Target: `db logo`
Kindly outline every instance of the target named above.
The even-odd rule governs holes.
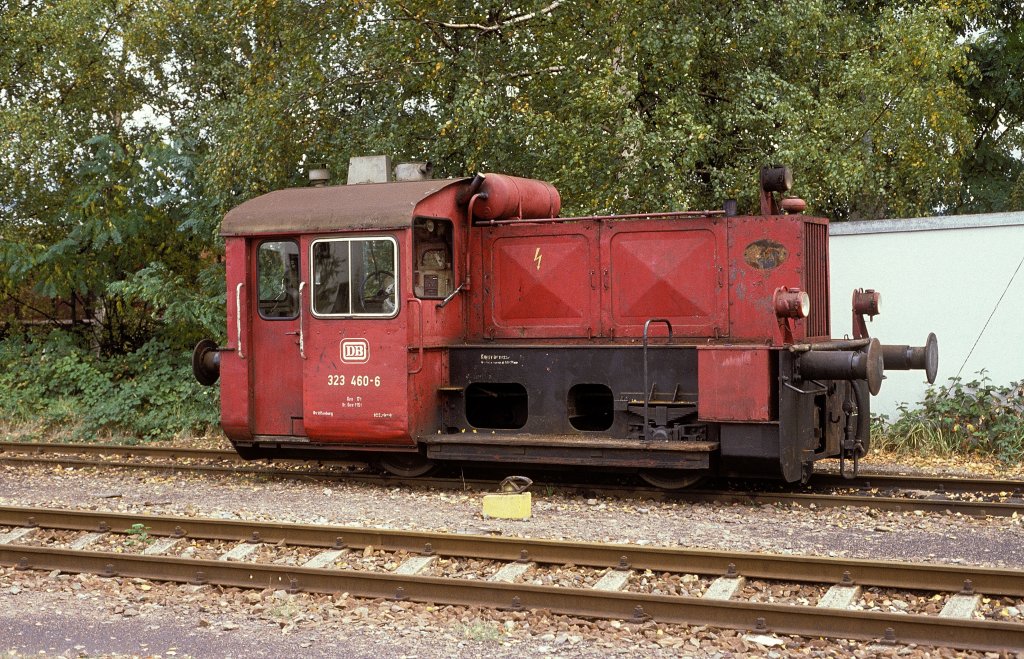
[[[340,346],[342,363],[366,363],[369,359],[369,345],[367,340],[363,339],[346,339],[341,342]]]

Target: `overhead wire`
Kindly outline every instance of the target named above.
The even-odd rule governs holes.
[[[1024,264],[1024,255],[1021,259],[1002,293],[996,302],[989,316],[975,341],[960,367],[955,378],[959,379],[965,366],[981,339],[995,314],[1010,288],[1014,280]]]

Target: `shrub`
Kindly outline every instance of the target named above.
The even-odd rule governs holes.
[[[166,439],[181,433],[206,431],[218,424],[219,388],[201,386],[192,378],[190,354],[173,349],[160,339],[152,339],[133,353],[102,358],[81,345],[78,337],[64,331],[52,331],[41,337],[8,337],[0,343],[0,412],[11,424],[31,426],[45,432],[53,432],[75,441],[92,438],[100,434],[124,435],[130,440]]]
[[[1024,459],[1024,381],[1013,382],[1004,386],[994,385],[983,369],[975,380],[965,383],[958,377],[950,378],[949,384],[930,387],[919,407],[900,406],[895,420],[891,422],[885,415],[874,418],[875,445],[883,449],[896,451],[946,455],[959,454],[975,454],[993,456],[1005,462],[1016,462]]]

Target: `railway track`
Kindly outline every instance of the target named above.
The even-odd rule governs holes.
[[[994,612],[979,609],[983,600],[1024,597],[1024,572],[1019,570],[585,543],[338,527],[2,506],[0,510],[0,564],[23,570],[63,571],[184,583],[323,593],[347,592],[354,596],[503,609],[542,609],[579,617],[708,625],[759,632],[860,639],[892,644],[909,643],[991,651],[1024,647],[1024,618],[993,620]],[[861,597],[867,591],[925,591],[944,601],[941,614],[865,610]],[[764,583],[780,581],[817,585],[821,594],[806,604],[757,601]],[[555,585],[544,585],[555,567],[562,581]]]
[[[900,511],[916,510],[981,517],[1001,517],[1024,514],[1024,481],[989,479],[944,478],[901,475],[866,474],[852,481],[834,475],[816,473],[810,486],[797,489],[783,489],[761,483],[740,489],[727,483],[713,489],[660,490],[614,479],[577,483],[558,480],[542,473],[537,476],[537,486],[595,496],[648,498],[683,502],[752,505],[789,505],[825,507],[868,507],[879,510]],[[383,485],[444,489],[490,491],[501,478],[440,478],[432,477],[406,478],[372,472],[362,463],[324,463],[284,460],[272,464],[243,462],[234,451],[147,446],[124,446],[89,444],[49,444],[0,442],[0,462],[11,464],[26,463],[44,463],[67,467],[114,467],[166,471],[256,475],[268,477],[339,479]]]

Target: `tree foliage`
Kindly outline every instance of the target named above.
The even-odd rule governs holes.
[[[1024,37],[1019,3],[1002,0],[809,0],[782,8],[762,2],[702,3],[691,0],[350,0],[210,0],[15,0],[0,9],[0,214],[0,314],[69,321],[82,350],[106,360],[160,343],[176,355],[199,336],[222,334],[224,293],[218,225],[222,213],[244,200],[275,188],[302,184],[306,167],[324,165],[341,175],[350,156],[374,153],[434,161],[441,176],[494,170],[551,180],[561,190],[567,214],[718,207],[726,197],[755,208],[757,170],[765,164],[789,163],[812,211],[840,220],[924,215],[947,211],[1019,209],[1024,201],[1024,98],[1020,82]]]
[[[56,316],[34,303],[41,299],[70,301],[73,320],[95,320],[74,327],[104,355],[129,353],[161,334],[178,343],[194,339],[206,320],[197,316],[186,323],[164,324],[161,309],[113,287],[154,262],[180,278],[202,282],[201,272],[216,265],[199,257],[212,248],[212,232],[199,238],[187,227],[196,214],[210,215],[207,204],[195,195],[194,157],[183,139],[144,119],[164,93],[125,45],[134,25],[132,4],[78,0],[45,4],[27,3],[7,10],[0,19],[6,43],[15,44],[1,55],[6,76],[0,79],[0,121],[5,147],[0,154],[4,226],[0,241],[3,290],[8,298],[7,311],[34,308],[45,316]]]
[[[1024,66],[1024,7],[1017,1],[1000,0],[987,7],[984,16],[970,27],[978,31],[969,51],[971,75],[962,82],[970,101],[969,119],[974,129],[974,141],[961,164],[962,178],[956,212],[988,212],[1024,209],[1024,162],[1021,155],[1024,150],[1024,82],[1021,77]]]
[[[755,196],[754,174],[762,164],[785,161],[795,166],[812,209],[839,219],[927,213],[955,199],[959,160],[972,138],[964,90],[954,81],[970,67],[951,20],[959,8],[931,3],[877,3],[869,6],[824,0],[803,3],[784,12],[754,1],[713,5],[691,2],[506,3],[408,2],[376,6],[377,19],[353,55],[363,71],[389,71],[389,93],[378,103],[356,108],[370,113],[357,123],[369,133],[358,141],[405,154],[432,157],[454,175],[477,169],[502,169],[553,180],[562,191],[571,211],[623,211],[718,206],[724,197],[738,197],[750,208]]]

